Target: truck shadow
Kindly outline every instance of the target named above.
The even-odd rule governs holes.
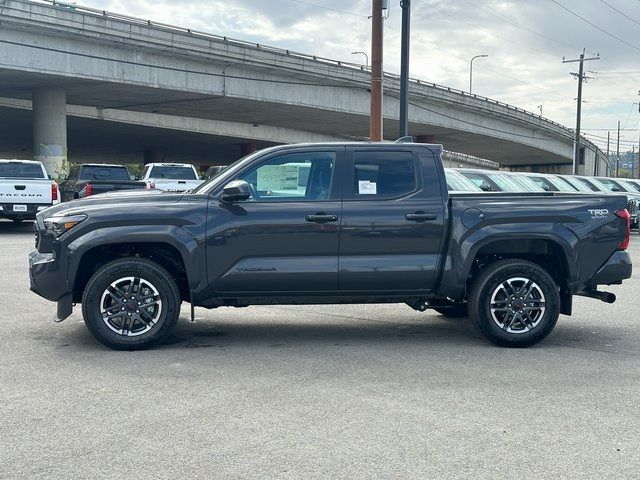
[[[26,220],[20,223],[14,223],[13,221],[4,219],[0,219],[0,236],[33,233],[33,222]]]

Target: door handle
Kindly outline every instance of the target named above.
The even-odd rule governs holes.
[[[309,214],[305,217],[307,222],[321,223],[334,222],[338,220],[338,215],[330,215],[322,213],[318,213],[316,214]]]
[[[432,220],[436,220],[437,218],[437,214],[433,213],[416,212],[414,213],[409,213],[405,215],[406,220],[410,221],[421,222]]]

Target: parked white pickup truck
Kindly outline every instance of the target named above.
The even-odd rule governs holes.
[[[26,219],[35,219],[36,213],[52,205],[60,203],[60,195],[57,183],[49,178],[42,163],[37,161],[15,160],[0,160],[0,217],[8,218],[18,223]]]
[[[162,163],[150,163],[145,166],[143,171],[141,180],[146,182],[148,188],[155,188],[163,191],[178,192],[184,192],[195,188],[204,182],[199,177],[198,173],[194,166],[190,164]]]

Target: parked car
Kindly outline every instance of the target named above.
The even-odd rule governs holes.
[[[145,166],[141,178],[150,188],[155,188],[163,191],[174,192],[182,192],[191,190],[197,187],[203,182],[200,178],[196,169],[193,165],[189,164],[165,163],[150,163]]]
[[[444,170],[445,172],[447,187],[450,192],[480,192],[483,190],[463,175],[457,171],[450,168],[445,168]]]
[[[88,164],[80,164],[72,167],[68,176],[60,185],[63,201],[68,201],[108,192],[126,190],[143,189],[147,188],[146,183],[132,180],[128,170],[124,165],[108,164]]]
[[[595,177],[595,180],[598,182],[611,192],[618,193],[626,193],[629,199],[629,204],[628,209],[631,215],[631,228],[637,229],[640,228],[640,210],[638,207],[640,204],[640,193],[632,186],[618,178],[614,179],[606,177]]]
[[[629,224],[626,195],[555,194],[548,192],[506,193],[448,193],[441,157],[441,146],[405,143],[333,143],[278,146],[253,153],[190,193],[151,195],[123,194],[59,205],[37,214],[36,249],[29,254],[31,289],[45,298],[58,303],[57,319],[69,317],[76,302],[81,304],[85,324],[98,340],[111,348],[128,350],[149,347],[165,339],[177,322],[182,302],[205,308],[267,304],[368,303],[405,303],[420,312],[430,308],[449,316],[469,315],[483,334],[498,345],[525,347],[540,341],[552,331],[560,313],[571,315],[574,294],[614,302],[616,295],[598,290],[599,285],[617,284],[630,277]]]
[[[37,212],[60,202],[60,195],[57,183],[49,177],[42,163],[38,161],[16,160],[0,160],[0,217],[7,218],[17,223],[21,222],[26,219],[31,220],[35,219]]]
[[[525,176],[536,184],[545,191],[574,193],[580,190],[556,175],[539,173],[521,172],[518,174]]]
[[[488,170],[460,168],[462,169],[455,169],[484,191],[521,192],[538,192],[545,191],[530,180],[511,172],[494,171]]]

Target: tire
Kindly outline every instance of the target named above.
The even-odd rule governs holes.
[[[136,350],[149,348],[157,344],[167,337],[176,324],[180,313],[181,298],[176,284],[172,277],[164,268],[152,261],[135,257],[130,257],[113,261],[100,268],[90,279],[83,293],[82,302],[82,311],[85,323],[90,331],[102,344],[117,350]],[[103,317],[103,312],[110,317]]]
[[[441,315],[448,318],[465,318],[469,316],[468,307],[467,303],[458,303],[445,300],[433,300],[429,301],[429,305],[434,306],[433,310],[437,312]],[[444,307],[446,308],[439,308]]]
[[[559,316],[560,298],[558,288],[552,277],[542,268],[536,264],[522,260],[501,260],[491,265],[479,275],[473,284],[468,304],[469,312],[474,324],[485,337],[497,345],[505,347],[528,347],[541,341],[554,329]]]

